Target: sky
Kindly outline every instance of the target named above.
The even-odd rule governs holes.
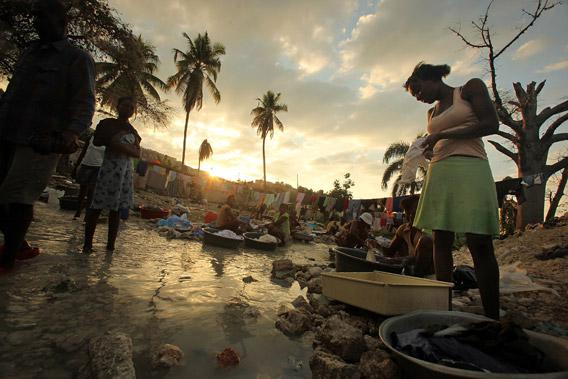
[[[301,186],[316,189],[330,190],[334,180],[349,172],[356,184],[352,191],[357,198],[377,198],[389,194],[379,186],[385,167],[381,159],[389,144],[399,141],[411,141],[426,128],[427,105],[416,101],[401,87],[417,62],[449,64],[453,71],[446,81],[449,85],[460,86],[473,76],[488,80],[486,62],[478,50],[465,48],[461,40],[449,31],[448,27],[460,28],[467,37],[477,38],[470,24],[484,13],[488,0],[384,0],[380,1],[354,0],[109,0],[122,18],[155,47],[162,62],[157,75],[164,80],[175,72],[172,48],[187,49],[182,32],[194,37],[206,31],[213,42],[220,42],[227,48],[217,82],[222,101],[217,105],[207,93],[202,110],[192,112],[189,118],[187,164],[196,168],[200,142],[207,137],[214,151],[213,158],[202,163],[202,168],[215,175],[231,179],[253,180],[262,178],[262,142],[251,125],[250,111],[257,106],[257,99],[268,90],[278,92],[290,111],[278,114],[286,129],[266,142],[268,181],[285,181],[295,186],[297,177]],[[497,61],[498,88],[511,92],[514,81],[525,83],[548,80],[539,98],[541,107],[557,104],[568,97],[568,6],[564,4],[549,11]],[[143,145],[180,159],[181,155],[185,116],[179,95],[171,93],[163,95],[175,110],[168,128],[156,129],[151,125],[137,125],[143,138]],[[533,10],[536,0],[495,0],[489,21],[497,48],[507,41],[528,21],[521,9]],[[485,144],[496,181],[517,172],[514,164],[490,145]],[[550,156],[551,161],[568,149],[568,144],[555,147]],[[559,130],[567,131],[568,122]]]

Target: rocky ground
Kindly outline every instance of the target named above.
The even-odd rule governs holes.
[[[273,261],[273,277],[281,280],[298,281],[301,287],[308,287],[307,299],[301,296],[290,304],[282,304],[278,312],[279,317],[274,326],[292,339],[301,336],[313,339],[314,352],[310,362],[313,378],[399,378],[402,371],[379,339],[378,332],[383,317],[330,300],[321,294],[321,272],[333,270],[333,264],[314,266],[296,265],[290,260]],[[495,243],[497,257],[502,273],[502,285],[501,306],[506,316],[526,328],[553,335],[568,338],[568,257],[565,253],[568,246],[568,216],[557,220],[554,225],[529,227],[526,231]],[[471,290],[454,294],[453,309],[479,314],[483,313],[478,290]],[[471,265],[471,258],[466,248],[455,253],[455,263]],[[509,293],[513,286],[532,286],[534,290]],[[536,257],[543,254],[559,258],[541,260]]]

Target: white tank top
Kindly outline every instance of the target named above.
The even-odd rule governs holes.
[[[83,165],[89,166],[100,167],[102,164],[104,158],[105,146],[97,146],[93,145],[93,137],[90,138],[87,150],[85,154],[81,163]]]

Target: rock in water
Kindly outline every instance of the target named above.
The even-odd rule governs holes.
[[[272,276],[278,279],[284,279],[291,276],[295,275],[295,268],[293,262],[289,259],[282,259],[280,260],[273,261],[272,266]]]
[[[309,274],[311,278],[315,278],[320,276],[323,270],[319,267],[315,266],[308,269],[308,274]]]
[[[253,282],[258,282],[258,280],[257,280],[251,276],[250,275],[248,276],[243,278],[242,281],[247,284],[249,284]]]
[[[157,368],[161,368],[168,369],[180,366],[184,355],[182,350],[178,347],[174,345],[168,344],[162,344],[154,353],[152,359],[152,367]]]
[[[337,355],[347,362],[358,362],[366,348],[366,344],[361,330],[354,327],[341,319],[337,314],[330,317],[319,331],[317,338],[327,350]]]
[[[357,366],[355,365],[344,362],[340,357],[330,354],[318,349],[310,359],[310,366],[312,373],[312,379],[327,379],[331,378],[338,379],[346,378],[353,379],[360,379],[361,375]]]
[[[288,336],[299,336],[311,329],[311,321],[309,317],[306,313],[296,310],[290,310],[279,317],[275,324],[275,327]]]
[[[231,348],[225,348],[221,353],[217,354],[217,360],[220,366],[223,367],[231,367],[236,366],[240,363],[240,359],[238,354]]]
[[[100,379],[128,379],[136,377],[132,358],[132,339],[123,333],[113,333],[107,332],[105,335],[92,338],[89,344],[90,368],[92,378]]]
[[[369,379],[396,379],[401,377],[399,369],[397,365],[390,357],[387,353],[381,350],[366,351],[361,357],[359,368],[364,378]]]

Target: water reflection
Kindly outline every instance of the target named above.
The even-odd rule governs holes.
[[[106,228],[99,228],[94,241],[99,251],[89,256],[77,254],[82,232],[82,223],[71,221],[72,215],[38,205],[37,212],[39,221],[33,224],[30,235],[32,242],[41,247],[44,253],[33,261],[23,263],[13,275],[0,278],[0,307],[0,341],[0,371],[3,377],[44,377],[51,372],[60,377],[72,377],[85,360],[82,350],[65,341],[81,335],[79,346],[92,336],[111,330],[124,332],[132,336],[138,378],[152,377],[148,362],[153,347],[163,343],[172,343],[180,346],[186,355],[186,366],[168,374],[171,378],[258,377],[311,377],[307,364],[300,370],[290,367],[289,356],[294,357],[294,361],[308,361],[311,351],[310,343],[289,339],[273,328],[279,303],[292,301],[301,292],[296,283],[288,289],[272,282],[269,278],[273,259],[289,258],[298,263],[308,263],[310,259],[322,262],[327,259],[327,247],[316,245],[295,245],[269,253],[244,249],[233,250],[204,246],[200,243],[162,238],[145,223],[134,220],[121,232],[115,253],[105,253]],[[227,347],[233,347],[241,356],[241,366],[232,370],[219,370],[216,366],[215,354]],[[53,295],[39,290],[61,277],[71,281],[76,286],[74,290]],[[256,281],[245,283],[242,278],[252,276]]]

